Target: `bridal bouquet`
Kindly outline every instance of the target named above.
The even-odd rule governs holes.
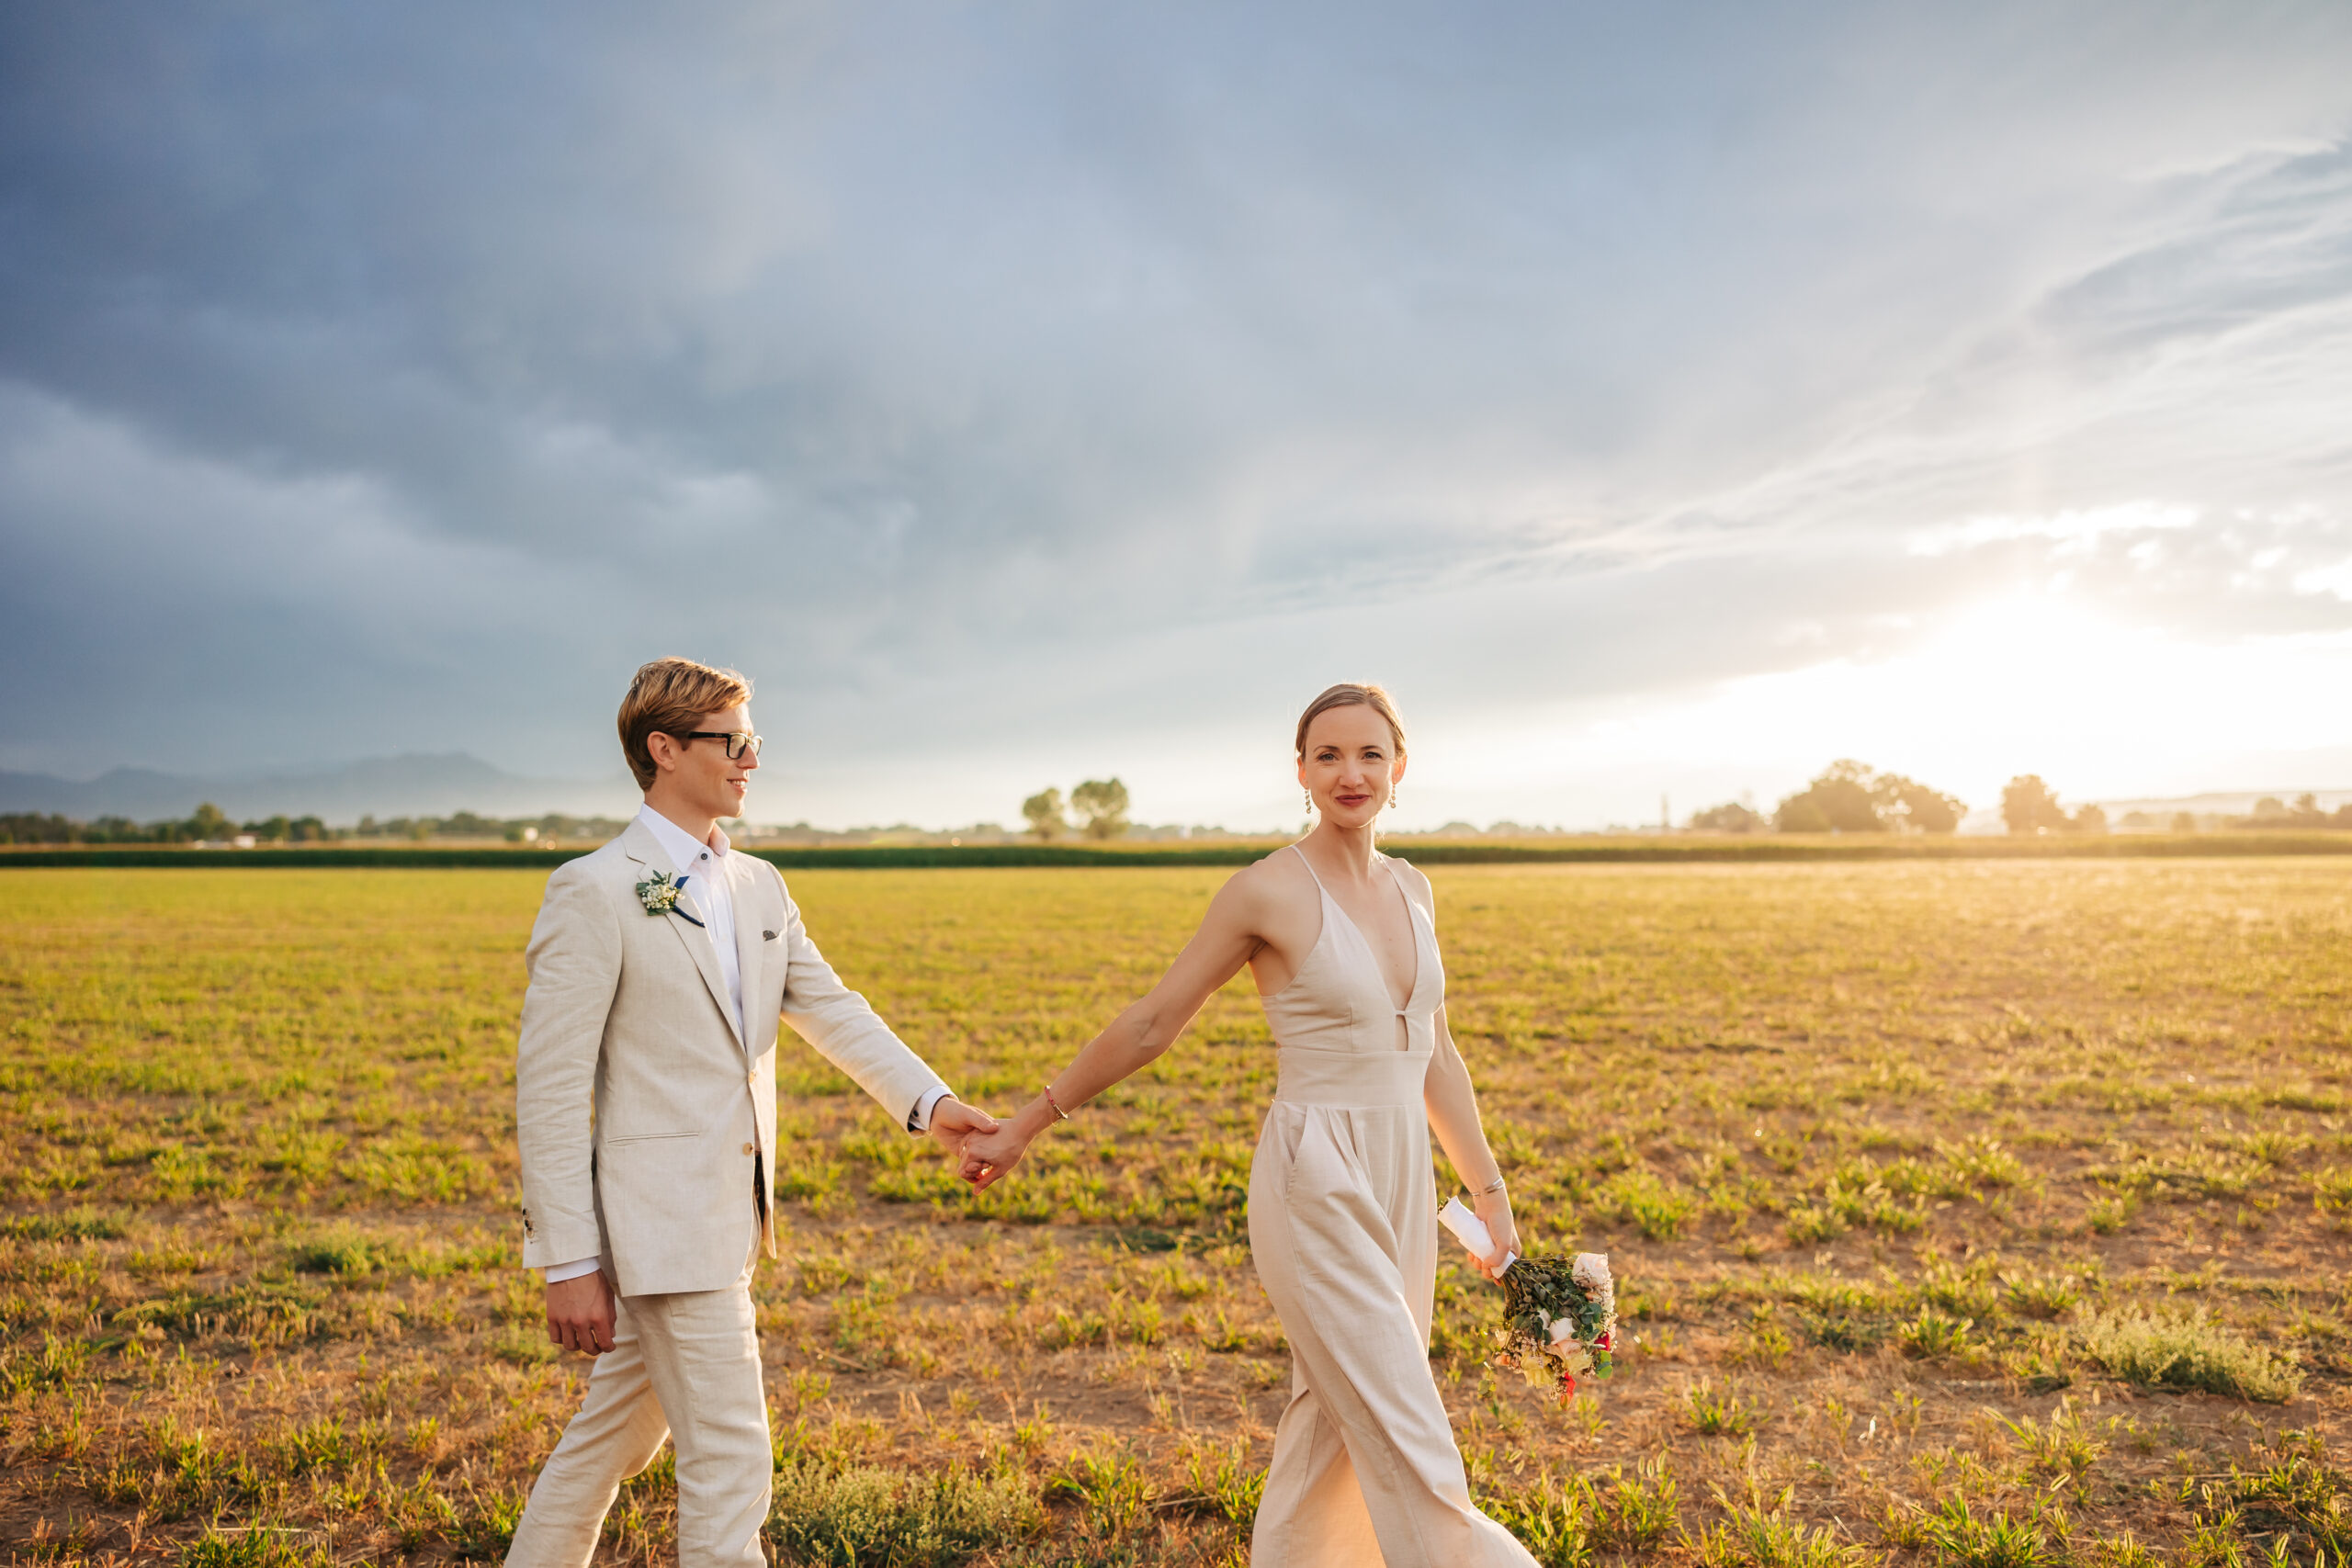
[[[1573,1395],[1579,1375],[1605,1379],[1612,1372],[1615,1319],[1613,1284],[1605,1254],[1579,1253],[1571,1259],[1511,1257],[1498,1274],[1504,1292],[1503,1321],[1496,1335],[1500,1348],[1494,1364],[1521,1370],[1532,1382],[1557,1381],[1563,1401]],[[1458,1199],[1449,1199],[1438,1217],[1468,1248],[1483,1258],[1493,1247],[1491,1233]]]

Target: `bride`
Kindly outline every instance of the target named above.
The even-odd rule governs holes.
[[[1405,735],[1393,704],[1379,685],[1340,683],[1317,696],[1296,726],[1297,774],[1319,819],[1305,839],[1235,874],[1216,897],[1201,927],[1152,991],[1113,1021],[1019,1114],[965,1144],[965,1177],[983,1188],[1010,1171],[1036,1135],[1166,1052],[1211,994],[1249,964],[1278,1048],[1278,1089],[1253,1159],[1248,1223],[1255,1264],[1294,1352],[1293,1395],[1281,1419],[1251,1545],[1255,1568],[1533,1568],[1533,1559],[1508,1531],[1476,1509],[1428,1359],[1438,1240],[1428,1135],[1432,1127],[1496,1242],[1485,1276],[1519,1247],[1504,1181],[1481,1127],[1471,1079],[1447,1029],[1432,892],[1426,875],[1374,849],[1374,826],[1406,770]]]

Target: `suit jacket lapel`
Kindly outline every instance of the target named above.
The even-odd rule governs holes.
[[[741,1045],[741,1036],[733,1006],[718,960],[715,944],[705,927],[700,928],[673,916],[662,917],[678,937],[701,975],[729,1030]],[[623,850],[632,858],[659,872],[669,864],[669,859],[650,830],[640,821],[633,821],[623,836]],[[673,881],[676,875],[674,867],[662,872]],[[698,906],[690,911],[701,918],[702,912]],[[689,899],[695,880],[688,881]]]

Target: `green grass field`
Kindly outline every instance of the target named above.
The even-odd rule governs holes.
[[[2352,1548],[2352,863],[2317,859],[1434,867],[1453,1013],[1532,1240],[1611,1253],[1633,1342],[1617,1376],[1567,1404],[1483,1364],[1492,1292],[1449,1259],[1432,1359],[1482,1497],[1548,1562],[2337,1563]],[[510,1077],[523,945],[545,874],[519,870],[102,870],[0,872],[0,1550],[21,1561],[254,1564],[499,1556],[529,1477],[574,1403],[586,1363],[552,1355],[516,1254]],[[806,1048],[786,1043],[785,1256],[759,1281],[781,1480],[774,1535],[791,1560],[859,1564],[1238,1562],[1288,1365],[1241,1238],[1248,1158],[1273,1078],[1271,1045],[1245,978],[1226,991],[1159,1066],[1089,1110],[980,1201]],[[968,1098],[1005,1110],[1159,973],[1227,871],[1172,868],[796,872],[790,880],[828,956]],[[668,1561],[673,1484],[661,1464],[626,1489],[607,1531],[613,1561]]]

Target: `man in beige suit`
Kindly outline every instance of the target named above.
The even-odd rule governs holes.
[[[537,1477],[506,1560],[511,1568],[584,1568],[621,1481],[645,1468],[668,1436],[676,1447],[680,1568],[759,1568],[773,1465],[750,1285],[756,1252],[772,1255],[777,1023],[786,1021],[912,1133],[927,1131],[957,1155],[965,1136],[996,1124],[965,1105],[824,963],[774,866],[732,852],[718,820],[740,816],[761,742],[750,728],[748,683],[734,672],[667,658],[639,670],[617,717],[623,751],[645,795],[644,809],[616,840],[553,873],[526,953],[529,977],[517,1054],[517,1119],[523,1178],[526,1267],[544,1270],[550,1337],[597,1359],[583,1404]]]

